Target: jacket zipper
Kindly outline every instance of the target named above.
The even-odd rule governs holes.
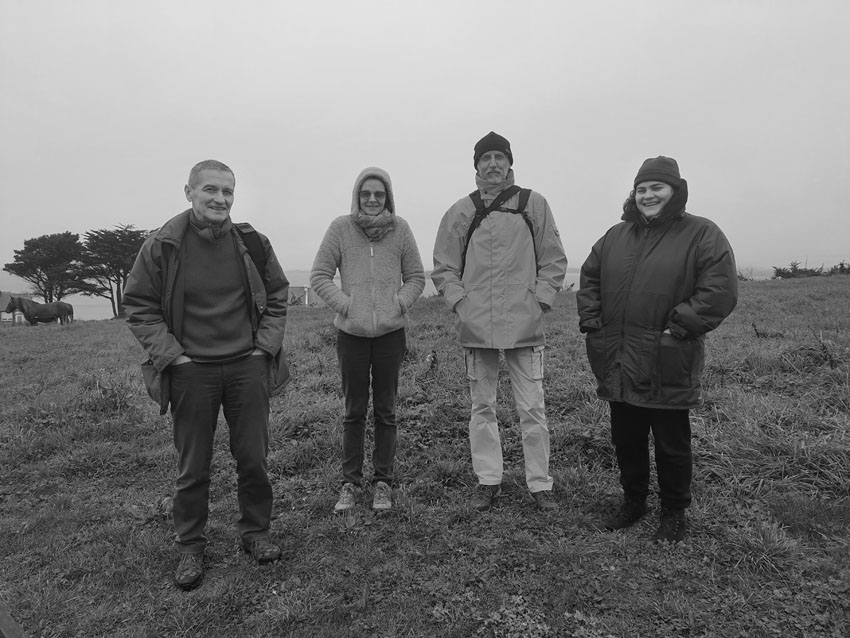
[[[622,313],[620,329],[620,348],[619,359],[622,361],[623,350],[625,342],[625,329],[626,307],[630,300],[632,284],[642,254],[649,230],[649,226],[644,226],[641,230],[641,235],[640,240],[631,271],[628,278],[627,287],[628,295]],[[622,365],[621,367],[621,375],[622,373]]]
[[[370,250],[370,271],[372,305],[373,337],[377,332],[377,318],[375,286],[375,275],[374,252],[374,246],[371,238],[369,246]]]

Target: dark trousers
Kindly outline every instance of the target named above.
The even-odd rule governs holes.
[[[179,551],[186,553],[202,552],[207,542],[204,531],[208,516],[208,504],[214,438],[220,407],[229,427],[230,452],[236,462],[238,500],[240,511],[238,531],[244,543],[267,534],[270,526],[272,505],[272,490],[267,473],[269,403],[267,357],[255,355],[224,364],[188,363],[171,367],[171,396],[174,425],[174,442],[178,455],[178,473],[173,513]]]
[[[688,409],[668,410],[634,406],[620,402],[611,402],[612,438],[620,471],[620,481],[626,499],[641,502],[646,500],[649,487],[650,470],[648,437],[651,430],[654,440],[656,466],[658,478],[660,503],[663,508],[678,510],[688,507],[691,502],[691,487],[693,468],[689,414]]]
[[[354,336],[338,330],[337,347],[345,405],[345,413],[343,419],[342,464],[343,481],[360,486],[363,480],[363,466],[364,444],[367,411],[371,386],[374,421],[374,448],[372,458],[375,482],[382,481],[392,486],[397,437],[396,402],[400,369],[406,346],[405,330],[400,329],[379,337],[369,338]]]

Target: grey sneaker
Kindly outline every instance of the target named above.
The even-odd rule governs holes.
[[[383,481],[379,481],[375,484],[372,508],[375,510],[389,510],[392,506],[392,491],[389,485]]]
[[[488,510],[502,493],[500,485],[485,485],[479,484],[475,489],[474,495],[470,501],[470,506],[474,509],[480,511]]]
[[[661,513],[661,517],[660,524],[652,539],[654,543],[664,542],[675,543],[682,542],[685,538],[687,526],[687,520],[684,510],[675,510],[664,508]]]
[[[350,483],[344,483],[340,491],[340,495],[338,500],[334,507],[334,512],[340,512],[348,510],[354,507],[356,502],[356,497],[360,490],[358,487]]]

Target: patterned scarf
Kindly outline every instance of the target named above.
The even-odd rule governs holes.
[[[355,222],[372,241],[379,241],[389,233],[394,227],[394,216],[390,211],[386,209],[378,215],[368,215],[359,210],[353,217]]]

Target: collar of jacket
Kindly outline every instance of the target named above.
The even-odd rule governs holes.
[[[476,172],[475,177],[476,181],[476,185],[484,201],[492,201],[500,193],[507,188],[515,184],[514,173],[512,167],[508,172],[505,180],[498,184],[491,184],[484,179]]]
[[[155,236],[157,240],[175,245],[179,245],[189,225],[191,209],[187,209],[166,222],[164,225],[157,230]]]

